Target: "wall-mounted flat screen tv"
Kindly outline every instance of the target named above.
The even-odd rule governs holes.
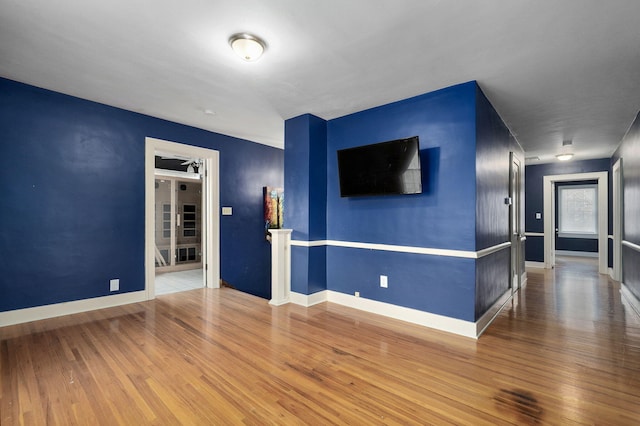
[[[337,155],[341,197],[401,194],[416,194],[422,192],[422,182],[418,136],[408,138],[338,150]]]

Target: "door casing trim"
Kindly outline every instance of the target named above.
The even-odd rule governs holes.
[[[145,142],[145,288],[147,301],[155,298],[155,217],[154,213],[155,197],[155,156],[157,152],[193,157],[202,159],[206,173],[203,179],[203,190],[205,194],[203,205],[203,218],[207,221],[203,225],[203,277],[207,287],[212,288],[219,288],[220,278],[220,233],[219,200],[219,152],[214,150],[169,141],[146,137]]]
[[[555,199],[553,190],[555,183],[560,182],[573,181],[596,180],[598,189],[598,269],[600,274],[608,274],[608,172],[604,171],[602,172],[591,172],[574,174],[550,175],[543,177],[543,199],[544,221],[544,260],[545,268],[549,269],[556,265],[552,257],[552,252],[555,248],[554,229],[555,231]]]

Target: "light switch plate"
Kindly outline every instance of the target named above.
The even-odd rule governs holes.
[[[222,207],[222,215],[228,216],[232,215],[232,207]]]

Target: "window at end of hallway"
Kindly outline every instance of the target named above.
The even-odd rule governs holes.
[[[558,235],[563,238],[597,238],[598,234],[597,207],[597,185],[593,184],[584,185],[562,186],[558,188]]]

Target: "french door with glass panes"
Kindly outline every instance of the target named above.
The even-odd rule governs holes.
[[[163,271],[191,269],[201,268],[202,264],[202,183],[198,180],[189,180],[172,177],[157,176],[155,182],[155,210],[156,270]]]

